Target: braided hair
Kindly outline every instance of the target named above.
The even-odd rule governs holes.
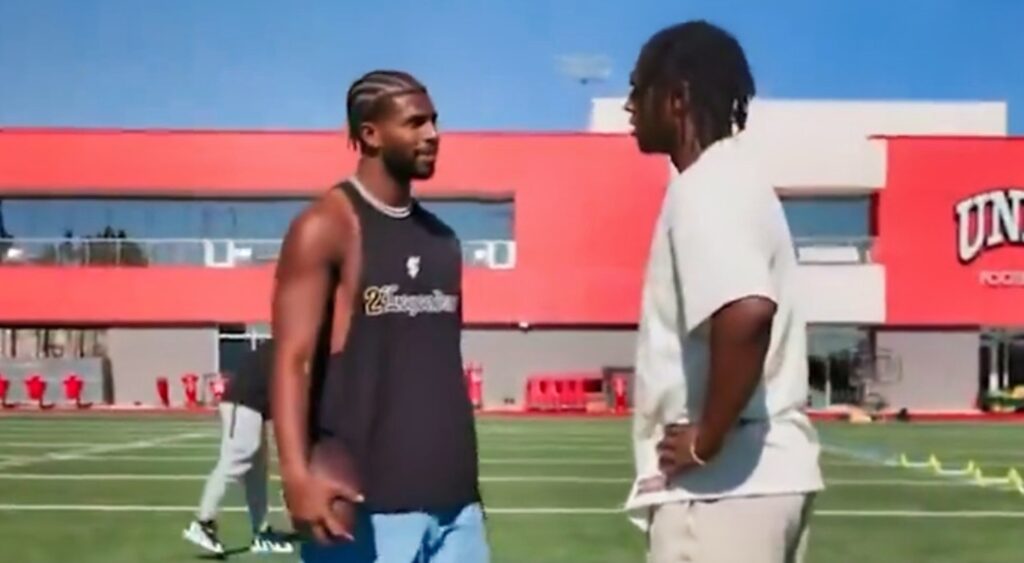
[[[427,93],[426,87],[411,75],[405,72],[393,70],[375,70],[364,75],[354,82],[348,90],[346,105],[349,141],[351,147],[362,149],[363,145],[360,130],[363,123],[378,118],[388,107],[386,102],[397,96],[414,93]]]
[[[746,127],[749,103],[756,92],[755,83],[744,52],[738,41],[726,31],[703,20],[696,20],[670,26],[653,35],[643,47],[637,65],[637,73],[640,80],[663,95],[677,88],[686,95],[700,146],[705,147]]]

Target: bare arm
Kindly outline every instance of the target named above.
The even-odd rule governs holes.
[[[697,455],[703,459],[709,459],[719,452],[729,431],[735,426],[741,413],[751,398],[761,379],[764,363],[771,337],[772,321],[777,307],[772,300],[762,297],[746,297],[728,304],[713,314],[710,323],[710,366],[708,386],[695,447]]]
[[[341,257],[338,251],[338,230],[325,212],[314,208],[305,212],[293,222],[285,238],[277,269],[273,297],[272,326],[277,347],[271,390],[273,421],[282,475],[285,479],[307,477],[310,367],[329,298],[334,289],[331,282],[331,269]]]

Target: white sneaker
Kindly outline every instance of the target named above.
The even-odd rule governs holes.
[[[224,555],[224,548],[217,535],[217,530],[215,522],[201,522],[194,520],[190,524],[182,533],[183,539],[188,541],[213,554]]]
[[[294,552],[294,547],[292,543],[288,538],[272,529],[268,526],[254,536],[253,540],[250,547],[250,552],[261,554],[269,553],[278,554],[290,554]]]

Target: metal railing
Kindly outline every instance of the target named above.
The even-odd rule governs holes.
[[[194,239],[144,239],[91,238],[87,239],[13,239],[0,241],[0,261],[5,265],[111,266],[194,265],[213,267],[232,267],[240,265],[258,265],[276,260],[280,247],[280,240]]]
[[[228,268],[268,264],[277,260],[281,245],[281,239],[126,239],[114,238],[65,239],[13,238],[0,240],[0,265],[106,266],[135,267],[181,265]],[[516,258],[516,246],[513,241],[491,240],[470,240],[463,243],[463,258],[466,265],[495,269],[506,269],[514,267]]]
[[[794,241],[798,262],[802,264],[815,265],[841,265],[874,263],[873,250],[875,242],[875,237],[797,237]]]
[[[281,241],[277,239],[121,239],[115,238],[55,239],[15,238],[0,240],[0,265],[115,266],[129,267],[138,266],[190,265],[227,268],[266,264],[276,261],[280,251]],[[794,239],[798,261],[803,264],[856,264],[873,262],[872,251],[874,241],[873,237],[815,237]],[[502,240],[463,240],[463,260],[467,266],[494,269],[509,269],[515,267],[517,246],[514,241]]]

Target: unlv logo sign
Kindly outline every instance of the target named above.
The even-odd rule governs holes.
[[[1017,327],[1024,323],[1024,139],[989,137],[896,137],[887,139],[887,181],[878,198],[877,231],[879,235],[878,255],[885,268],[885,322],[891,325],[960,327],[965,326]]]
[[[959,261],[963,264],[969,264],[984,252],[1008,245],[1024,245],[1024,216],[1022,206],[1024,199],[1024,188],[1008,188],[987,191],[964,199],[955,204],[955,213],[957,225],[957,253]]]

